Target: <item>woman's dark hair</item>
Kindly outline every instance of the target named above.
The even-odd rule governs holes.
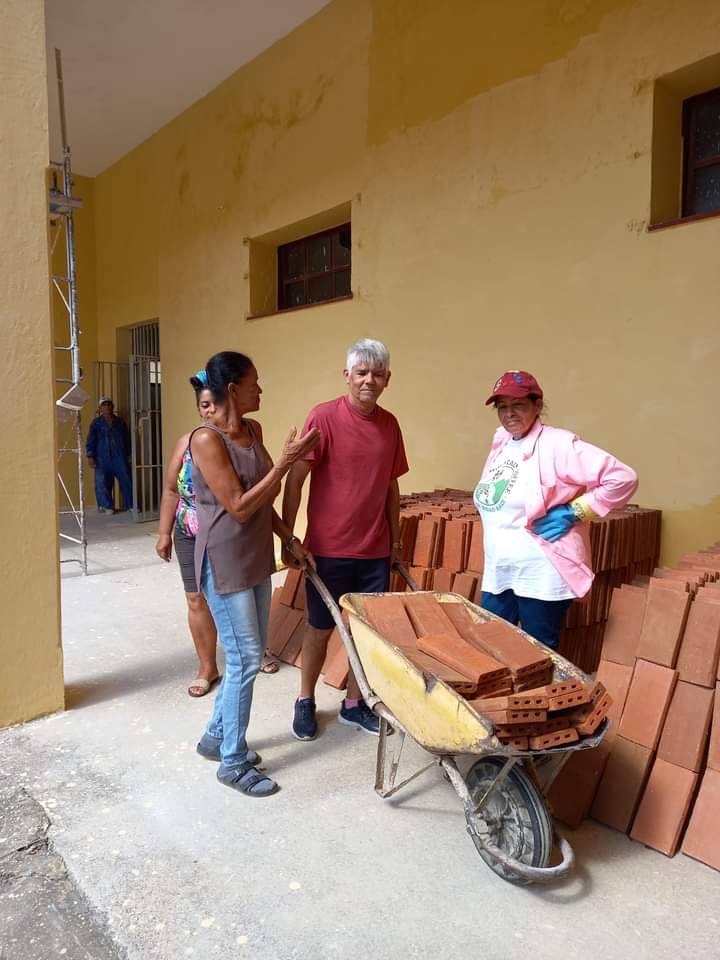
[[[222,403],[226,397],[228,385],[232,383],[239,383],[249,372],[253,366],[251,359],[245,355],[234,351],[223,351],[211,356],[206,365],[206,370],[208,381],[206,388],[210,390],[216,402]]]

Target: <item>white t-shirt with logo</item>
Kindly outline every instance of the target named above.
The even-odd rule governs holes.
[[[525,491],[528,475],[528,462],[524,459],[528,443],[526,438],[507,442],[501,455],[484,473],[474,492],[474,504],[483,518],[485,565],[482,583],[482,591],[498,594],[510,589],[518,596],[550,601],[574,598],[573,593],[526,528]]]

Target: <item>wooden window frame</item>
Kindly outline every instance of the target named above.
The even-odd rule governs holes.
[[[333,292],[336,288],[336,276],[342,273],[350,275],[352,264],[352,238],[351,221],[334,227],[317,232],[278,246],[277,255],[277,300],[278,312],[296,309],[301,309],[351,297],[351,292],[337,295],[320,300],[309,301],[308,297],[309,289],[309,282],[316,278],[332,276]],[[330,237],[331,265],[327,270],[307,272],[307,249],[305,249],[305,272],[293,277],[283,276],[283,264],[287,251],[293,248],[306,245],[321,237]],[[346,230],[351,232],[350,263],[336,266],[333,240],[335,236]],[[304,304],[288,304],[286,290],[289,286],[301,282],[304,286],[305,300]]]
[[[714,155],[699,162],[695,162],[695,130],[696,126],[694,122],[697,107],[709,102],[720,102],[720,87],[686,99],[683,103],[683,174],[682,207],[681,215],[683,219],[694,217],[703,218],[720,214],[720,207],[716,210],[697,213],[692,207],[695,187],[696,171],[709,166],[720,165],[720,154]]]

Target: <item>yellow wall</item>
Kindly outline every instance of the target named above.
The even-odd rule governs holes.
[[[83,200],[83,206],[74,212],[77,301],[77,311],[80,336],[81,367],[83,372],[82,385],[91,398],[82,410],[83,442],[87,435],[90,422],[97,413],[93,385],[93,365],[97,357],[97,337],[95,241],[94,179],[75,175],[73,195]],[[69,314],[59,295],[54,290],[51,302],[55,345],[67,346],[69,342]],[[66,275],[67,266],[65,226],[59,227],[60,220],[49,228],[53,251],[52,268],[55,274]],[[66,454],[60,461],[60,471],[73,503],[77,506],[77,486],[78,474],[75,454]],[[75,447],[75,438],[73,420],[59,421],[58,431],[60,446]],[[55,376],[67,379],[71,374],[70,356],[65,352],[55,352]],[[91,505],[95,503],[93,470],[85,468],[85,494],[87,503]],[[58,495],[62,510],[69,507],[63,488],[59,486]],[[61,396],[69,386],[56,383],[55,396]],[[60,234],[54,243],[54,234],[59,228]]]
[[[648,234],[654,79],[719,52],[720,6],[713,0],[566,0],[479,4],[474,0],[337,0],[204,98],[95,180],[99,353],[112,358],[116,327],[160,317],[166,448],[194,420],[193,399],[186,379],[215,349],[240,348],[256,359],[264,389],[262,416],[271,451],[276,451],[290,423],[300,423],[311,405],[341,392],[344,348],[356,337],[368,334],[386,340],[393,354],[393,380],[385,399],[404,428],[412,471],[403,481],[404,490],[474,485],[495,423],[482,403],[501,370],[520,367],[534,371],[545,388],[552,423],[573,429],[634,465],[641,476],[640,502],[666,510],[665,557],[720,539],[720,449],[716,436],[720,219]],[[346,202],[352,202],[354,301],[249,321],[248,240]]]
[[[53,711],[63,707],[62,656],[60,641],[56,505],[55,498],[55,440],[52,377],[52,338],[48,282],[47,214],[45,180],[48,152],[44,9],[42,0],[5,0],[0,7],[0,130],[0,167],[3,171],[3,188],[0,194],[0,222],[6,226],[0,235],[1,276],[0,377],[10,409],[3,431],[0,486],[4,493],[3,548],[0,558],[0,580],[3,601],[0,625],[0,727]]]

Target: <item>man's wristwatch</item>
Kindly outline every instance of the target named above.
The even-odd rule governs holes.
[[[286,541],[285,546],[286,550],[291,550],[292,546],[296,543],[300,543],[299,538],[294,535],[290,535],[292,536]]]
[[[395,550],[395,549],[399,550],[403,549],[403,544],[400,540],[391,544],[391,548]]]

